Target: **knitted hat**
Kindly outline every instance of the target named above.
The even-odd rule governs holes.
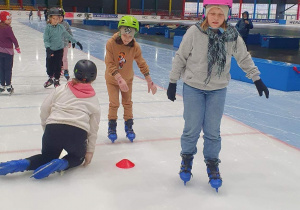
[[[215,8],[213,7],[221,9],[223,11],[225,18],[225,22],[228,18],[229,8],[227,5],[207,5],[205,11],[205,17],[207,17],[208,12],[209,14],[210,9]]]
[[[6,11],[2,11],[0,14],[0,21],[3,22],[6,20],[12,19],[11,18],[11,14],[10,13]]]

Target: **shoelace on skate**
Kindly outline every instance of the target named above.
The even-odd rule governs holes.
[[[222,179],[220,176],[219,170],[218,170],[217,166],[211,165],[206,166],[208,167],[209,171],[208,175],[210,180],[213,179],[219,179],[223,180]]]
[[[180,172],[189,173],[192,175],[191,170],[192,169],[191,162],[193,159],[184,159],[183,162],[182,166],[181,164],[181,168]]]

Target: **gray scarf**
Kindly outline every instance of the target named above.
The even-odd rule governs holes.
[[[225,42],[230,42],[235,41],[233,48],[233,49],[236,53],[237,49],[237,41],[238,33],[236,29],[228,23],[226,23],[227,25],[227,30],[222,33],[217,33],[213,31],[213,30],[209,28],[205,31],[201,26],[201,25],[203,21],[199,21],[196,25],[197,27],[202,33],[207,34],[209,39],[208,44],[208,52],[207,56],[208,62],[208,68],[207,77],[204,81],[206,85],[210,82],[211,77],[212,69],[215,64],[218,66],[218,70],[217,75],[220,77],[224,69],[226,62],[226,55]]]

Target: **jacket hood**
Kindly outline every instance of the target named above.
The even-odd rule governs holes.
[[[242,18],[245,19],[249,19],[249,13],[246,11],[242,13]],[[246,14],[247,16],[247,18],[244,18],[243,15]]]
[[[95,96],[95,92],[91,84],[81,83],[74,84],[70,81],[69,83],[68,81],[68,86],[74,95],[78,98],[89,98]]]

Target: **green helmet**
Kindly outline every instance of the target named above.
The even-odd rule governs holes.
[[[131,27],[136,29],[136,33],[139,32],[139,23],[135,17],[131,16],[123,16],[120,20],[118,24],[118,29],[122,26],[124,26]]]
[[[61,16],[65,16],[65,12],[63,8],[58,8],[59,12],[60,12]]]

